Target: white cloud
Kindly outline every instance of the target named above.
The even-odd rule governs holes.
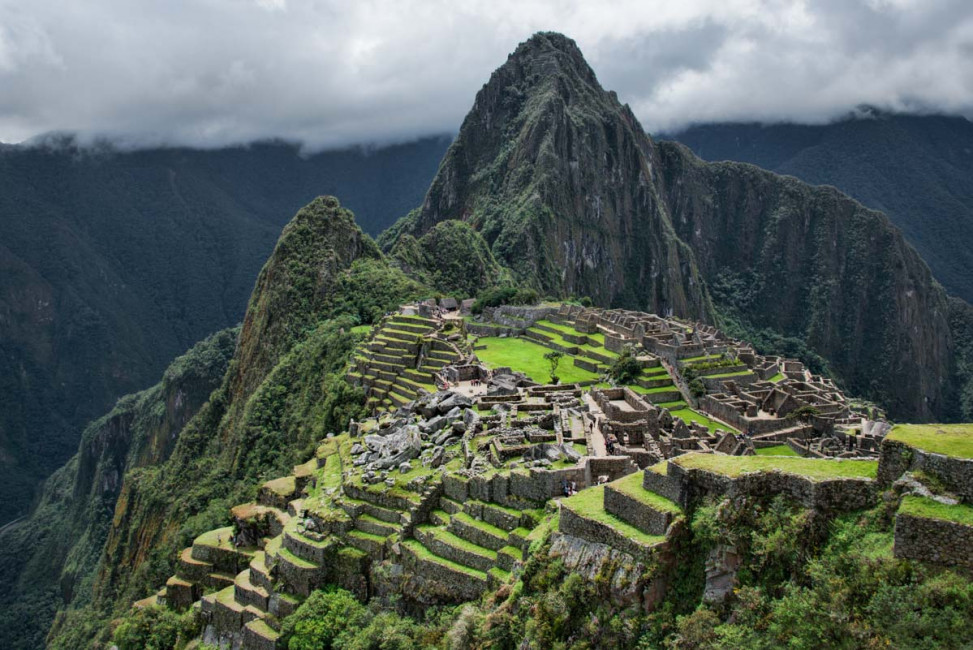
[[[969,112],[973,104],[973,4],[966,0],[682,0],[549,1],[501,0],[434,1],[190,0],[87,0],[81,4],[51,0],[0,0],[0,141],[19,141],[53,129],[117,137],[136,143],[170,143],[211,146],[271,137],[303,141],[314,147],[369,141],[391,141],[456,129],[479,88],[519,42],[539,30],[558,30],[576,39],[605,86],[629,102],[648,130],[672,129],[690,122],[733,119],[823,121],[865,102],[881,107]]]

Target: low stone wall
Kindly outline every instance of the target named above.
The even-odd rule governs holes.
[[[599,365],[597,362],[579,357],[573,357],[573,365],[577,367],[581,368],[590,372],[599,372]]]
[[[600,476],[608,476],[610,482],[632,473],[635,468],[633,461],[627,457],[617,456],[615,457],[587,457],[585,464],[585,485],[591,485],[595,484]]]
[[[888,485],[895,481],[905,472],[919,470],[935,476],[964,501],[973,502],[973,459],[962,459],[929,452],[912,447],[901,442],[887,439],[882,442],[878,473],[878,479],[881,484]]]
[[[524,332],[523,327],[510,327],[486,323],[466,322],[465,327],[467,333],[480,337],[496,337],[501,335],[505,335],[509,337],[518,336]]]
[[[900,513],[896,516],[893,548],[895,557],[917,560],[938,564],[973,568],[973,527],[943,520],[916,517],[908,514]]]
[[[641,530],[653,535],[665,535],[668,528],[673,518],[673,513],[655,510],[647,504],[629,496],[607,485],[605,489],[604,498],[604,504],[605,510],[617,516]]]
[[[559,532],[593,542],[607,545],[641,560],[648,561],[659,547],[653,546],[646,546],[636,542],[607,525],[581,516],[562,504],[560,509]]]
[[[843,512],[872,507],[877,501],[877,482],[868,479],[840,478],[821,481],[814,481],[802,476],[777,472],[763,472],[747,474],[734,478],[699,469],[686,469],[674,463],[669,463],[667,480],[678,480],[681,485],[679,505],[686,509],[708,495],[725,495],[731,497],[742,495],[755,496],[785,494],[801,503],[804,507],[832,512]]]
[[[480,596],[487,588],[486,580],[482,580],[471,574],[451,570],[435,562],[423,561],[406,545],[401,546],[403,565],[425,581],[431,581],[443,587],[442,594],[454,602],[460,602],[474,600]]]
[[[650,470],[645,470],[642,480],[642,486],[647,490],[660,494],[671,501],[678,503],[686,503],[686,498],[684,494],[685,489],[678,476],[670,476],[667,474],[658,474]]]

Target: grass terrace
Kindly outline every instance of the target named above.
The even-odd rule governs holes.
[[[681,510],[677,504],[670,500],[643,487],[643,472],[636,472],[608,484],[614,489],[623,494],[648,505],[653,509],[659,512],[669,512],[675,514],[681,514]]]
[[[650,535],[610,513],[604,509],[604,485],[583,489],[578,494],[561,500],[561,505],[569,509],[577,515],[606,525],[628,538],[640,544],[647,545],[654,545],[666,541],[664,536]]]
[[[798,457],[799,455],[789,446],[785,444],[755,449],[755,454],[759,456],[787,456]]]
[[[691,422],[696,422],[706,427],[711,433],[719,429],[728,430],[730,427],[710,418],[703,414],[689,408],[680,408],[682,409],[672,410],[670,412],[674,417],[678,417],[688,424]]]
[[[913,495],[906,495],[902,500],[899,511],[901,513],[923,518],[943,520],[973,527],[973,506],[965,504],[947,505],[929,498]]]
[[[541,383],[548,383],[550,378],[549,363],[543,356],[552,350],[537,343],[516,337],[500,338],[496,336],[478,339],[478,346],[487,346],[476,350],[477,357],[486,365],[492,368],[506,366],[525,373],[532,380]],[[597,380],[599,375],[573,365],[569,355],[561,360],[557,373],[562,383],[571,383]]]
[[[844,459],[813,459],[798,457],[774,456],[728,456],[713,454],[690,453],[668,460],[687,469],[700,469],[735,478],[746,473],[780,471],[785,473],[803,476],[812,480],[826,480],[840,478],[851,478],[874,479],[877,474],[877,461]]]
[[[901,442],[911,447],[925,451],[960,458],[973,458],[973,424],[908,424],[896,425],[888,435],[887,439]]]

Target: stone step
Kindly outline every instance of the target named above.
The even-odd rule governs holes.
[[[502,585],[510,582],[512,575],[510,571],[499,567],[493,567],[487,571],[488,588],[495,589]]]
[[[396,407],[400,407],[404,406],[415,398],[406,398],[399,395],[394,392],[389,392],[386,396],[393,404]]]
[[[300,596],[284,592],[278,589],[270,597],[270,608],[269,612],[278,620],[282,620],[294,613],[303,601]]]
[[[418,397],[418,393],[410,388],[404,385],[398,380],[390,386],[390,397],[393,394],[407,401],[413,401]]]
[[[528,536],[530,534],[530,530],[524,527],[520,527],[509,532],[507,539],[507,545],[519,548],[522,552],[526,552],[529,545]]]
[[[415,573],[449,586],[449,596],[459,602],[466,600],[473,600],[480,596],[488,587],[486,573],[463,565],[435,555],[416,540],[410,539],[402,542],[401,547],[404,563]]]
[[[389,324],[392,327],[397,331],[406,332],[422,335],[427,334],[432,331],[432,327],[425,325],[421,325],[410,323],[410,322],[392,319]]]
[[[276,650],[280,633],[272,628],[266,621],[259,619],[248,622],[244,627],[242,633],[241,650]]]
[[[265,552],[261,551],[254,555],[249,565],[250,577],[251,582],[256,586],[262,588],[269,593],[273,591],[273,585],[269,569],[266,565],[265,556]]]
[[[268,611],[269,607],[269,595],[267,590],[252,583],[249,569],[245,569],[236,576],[234,582],[234,596],[237,602],[245,606],[251,605],[264,612]]]
[[[389,523],[371,515],[363,512],[354,521],[355,528],[363,532],[375,535],[382,537],[386,537],[398,531],[400,527]]]
[[[382,561],[384,557],[386,538],[381,536],[364,532],[360,530],[351,530],[343,536],[345,544],[366,553],[373,561]]]
[[[440,508],[447,513],[451,515],[461,512],[463,508],[463,504],[459,502],[444,496],[440,496]]]
[[[452,516],[450,524],[448,528],[450,532],[476,545],[496,551],[507,545],[509,532],[480,520],[475,519],[463,511]]]
[[[341,501],[341,507],[352,517],[358,517],[361,513],[365,513],[383,521],[394,524],[400,525],[403,511],[386,507],[369,501],[345,497]]]
[[[283,510],[287,510],[287,503],[296,497],[298,490],[297,482],[294,476],[287,476],[268,481],[261,486],[258,492],[258,503],[269,507],[273,507]]]
[[[323,571],[319,565],[299,557],[288,549],[282,547],[276,552],[275,561],[279,578],[285,584],[296,594],[306,598],[313,590],[319,587],[322,581]]]
[[[465,566],[485,572],[497,564],[497,556],[496,552],[473,543],[452,533],[448,529],[426,525],[422,525],[415,528],[415,537],[433,554]]]
[[[517,566],[523,563],[524,559],[524,553],[520,548],[512,546],[505,546],[497,552],[497,566],[507,571],[511,571]]]
[[[490,503],[473,500],[468,500],[463,505],[463,511],[475,519],[481,520],[507,532],[511,531],[520,526],[523,518],[521,511]]]
[[[644,473],[637,472],[606,485],[604,493],[604,510],[614,515],[650,535],[665,535],[672,521],[681,515],[681,510],[674,502],[643,487]]]
[[[381,336],[390,339],[405,341],[413,344],[418,338],[422,337],[416,333],[389,328],[383,328],[381,331]]]
[[[329,537],[319,540],[302,534],[295,529],[289,529],[284,532],[282,543],[282,547],[301,559],[319,566],[325,564],[328,556],[334,549],[336,542]]]
[[[193,547],[187,547],[181,552],[176,575],[190,582],[202,582],[207,574],[211,573],[214,569],[211,563],[199,560],[192,557]]]
[[[442,526],[444,527],[448,525],[450,520],[450,516],[445,510],[433,510],[429,515],[429,521],[432,526]]]
[[[604,509],[604,486],[595,486],[583,490],[576,495],[559,501],[560,509],[559,532],[592,542],[610,545],[645,562],[652,561],[657,551],[666,547],[665,537],[647,533]]]
[[[209,574],[204,578],[203,583],[204,586],[211,589],[223,589],[229,586],[232,587],[235,577],[234,575],[222,572],[214,572]]]
[[[189,607],[202,596],[203,589],[201,585],[196,583],[190,582],[176,576],[172,576],[167,580],[165,588],[165,601],[167,606],[177,611],[183,611]]]

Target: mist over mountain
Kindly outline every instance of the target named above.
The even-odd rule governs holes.
[[[61,137],[33,146],[8,146],[0,149],[0,491],[0,522],[24,513],[38,483],[75,452],[84,424],[108,410],[119,396],[150,386],[173,357],[213,332],[240,322],[257,273],[290,215],[321,192],[338,194],[357,211],[362,228],[375,234],[420,202],[449,138],[431,138],[379,149],[352,149],[304,155],[296,145],[272,143],[206,151],[177,148],[119,151],[105,146],[77,147],[70,138]]]

